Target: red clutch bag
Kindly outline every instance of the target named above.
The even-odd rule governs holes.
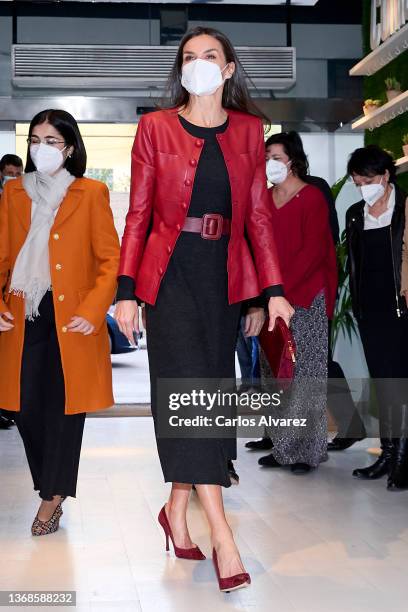
[[[292,333],[282,318],[278,317],[276,320],[274,329],[268,332],[269,318],[267,317],[259,335],[259,342],[271,369],[273,376],[278,380],[287,381],[288,385],[292,381],[294,376],[296,359],[295,354],[296,348],[294,339]]]

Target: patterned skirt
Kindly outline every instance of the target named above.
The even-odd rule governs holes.
[[[275,409],[272,416],[290,424],[268,428],[267,432],[273,442],[272,454],[281,465],[288,465],[300,462],[315,467],[328,459],[327,450],[327,372],[328,350],[328,321],[326,313],[324,293],[319,293],[313,301],[310,308],[295,307],[295,313],[291,321],[291,328],[296,344],[296,357],[295,376],[290,388],[282,397],[281,405]],[[263,353],[261,351],[261,380],[264,390],[271,392],[276,391],[276,383]]]

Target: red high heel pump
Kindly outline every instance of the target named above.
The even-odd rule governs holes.
[[[174,540],[171,528],[165,511],[165,507],[164,505],[158,516],[158,520],[163,529],[165,533],[166,539],[166,551],[170,550],[169,549],[169,538],[171,539],[176,557],[185,559],[194,560],[202,560],[206,559],[205,555],[203,554],[198,546],[190,548],[180,548],[176,546]]]
[[[220,591],[224,592],[228,592],[242,588],[247,586],[251,583],[251,579],[249,573],[242,573],[231,576],[232,577],[221,578],[220,575],[218,563],[217,556],[215,549],[213,549],[213,561],[219,585]]]

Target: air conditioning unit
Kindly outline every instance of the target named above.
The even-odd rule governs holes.
[[[163,91],[177,51],[176,46],[128,46],[106,45],[59,45],[17,44],[12,46],[12,81],[15,86],[25,88],[69,89],[126,89]],[[236,51],[247,76],[248,85],[251,89],[266,90],[288,89],[296,83],[296,51],[294,47],[237,47]]]

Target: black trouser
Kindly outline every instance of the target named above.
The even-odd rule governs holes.
[[[354,402],[346,379],[343,371],[339,363],[333,360],[332,350],[330,342],[331,338],[331,326],[332,322],[329,319],[329,328],[328,367],[328,407],[329,411],[335,420],[338,428],[338,437],[343,438],[361,438],[365,436],[365,428],[362,420],[357,410]]]
[[[358,325],[370,376],[374,382],[377,401],[379,409],[380,433],[381,437],[392,438],[398,438],[402,435],[407,436],[403,416],[408,404],[408,316],[403,316],[399,318],[394,314],[385,314],[379,313],[377,317],[373,315],[365,317],[358,321]]]
[[[51,500],[56,495],[75,497],[82,438],[86,413],[65,415],[65,394],[64,381],[55,323],[52,293],[47,292],[40,304],[40,315],[31,322],[26,319],[21,378],[21,411],[12,413],[23,441],[35,489],[43,500]]]

